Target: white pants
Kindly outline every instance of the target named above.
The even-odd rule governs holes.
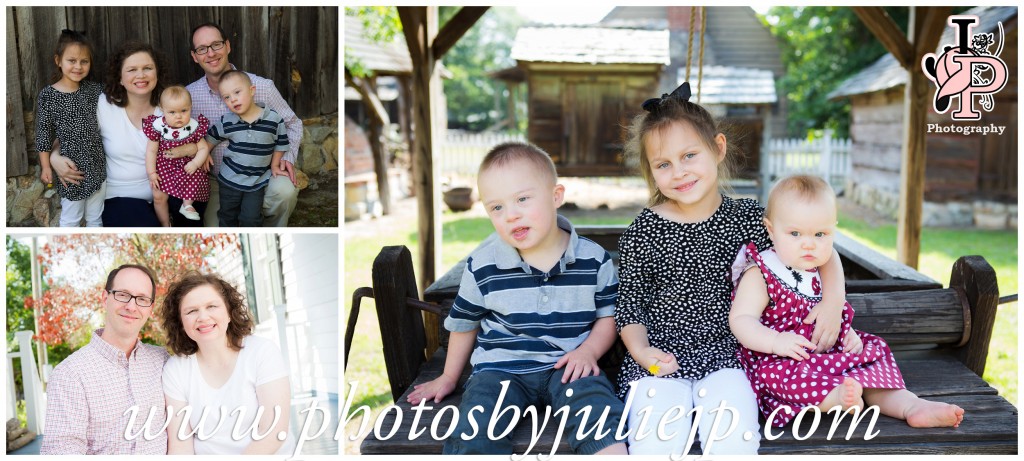
[[[61,207],[61,213],[59,221],[59,227],[79,227],[84,216],[87,227],[102,227],[102,214],[106,197],[106,183],[104,180],[99,189],[94,192],[86,199],[77,201],[73,201],[62,198],[60,199]]]
[[[759,447],[759,414],[754,393],[743,371],[738,369],[721,369],[699,380],[646,377],[635,382],[627,398],[627,415],[630,432],[628,440],[630,454],[655,455],[687,455],[692,439],[691,431],[695,417],[703,455],[731,455],[756,454]]]
[[[271,176],[264,195],[263,211],[263,227],[287,227],[289,218],[296,207],[299,190],[286,176]],[[219,210],[219,184],[215,178],[210,177],[210,198],[207,204],[204,216],[205,227],[218,227],[217,211]]]

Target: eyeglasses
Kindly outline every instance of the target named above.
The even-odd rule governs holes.
[[[145,296],[134,296],[127,292],[118,290],[107,290],[108,293],[112,294],[114,299],[119,302],[127,304],[133,299],[138,307],[150,307],[153,303],[153,299]]]
[[[198,55],[203,55],[207,54],[211,50],[218,51],[224,48],[226,42],[222,40],[223,41],[216,41],[210,44],[209,46],[205,45],[200,46],[192,50],[194,52]]]

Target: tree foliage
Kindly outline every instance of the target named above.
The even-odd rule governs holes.
[[[477,22],[442,58],[443,65],[452,75],[442,81],[447,105],[449,127],[477,131],[487,128],[505,119],[508,111],[507,97],[511,94],[505,83],[496,80],[487,74],[515,65],[509,54],[517,31],[525,21],[512,7],[492,7]],[[364,37],[373,42],[384,43],[395,40],[402,34],[402,26],[395,7],[346,7],[346,15],[359,18],[363,27]],[[372,76],[372,71],[368,69],[356,58],[346,53],[345,62],[346,70],[356,77]],[[438,22],[440,28],[459,11],[460,7],[440,7]],[[524,103],[517,100],[514,110],[523,112]],[[526,122],[521,113],[516,118],[522,123]],[[522,127],[509,127],[513,129],[522,129]]]
[[[803,136],[808,130],[831,128],[840,136],[848,136],[850,107],[848,100],[829,101],[827,95],[845,80],[887,53],[884,47],[864,25],[850,7],[810,6],[806,7],[772,7],[767,14],[767,25],[780,44],[786,73],[781,82],[782,93],[788,98],[789,132]],[[909,12],[907,7],[884,7],[900,28],[906,29]]]
[[[14,351],[15,342],[14,335],[17,331],[34,329],[34,316],[31,308],[25,306],[25,299],[31,296],[31,257],[29,247],[20,243],[10,236],[6,236],[6,305],[7,351]]]
[[[40,312],[39,327],[35,338],[51,345],[81,342],[88,339],[89,332],[85,328],[94,314],[102,311],[101,296],[109,270],[125,263],[142,264],[152,269],[157,279],[155,306],[159,306],[171,283],[187,271],[203,271],[209,269],[209,258],[216,249],[240,248],[235,234],[128,234],[70,234],[50,236],[48,243],[41,248],[38,257],[44,282],[48,287],[38,301],[27,295],[23,305],[31,311],[37,301]],[[161,344],[165,341],[165,335],[151,318],[139,335],[145,342]]]
[[[510,54],[517,30],[526,22],[512,7],[491,7],[442,59],[445,66],[452,74],[452,78],[444,80],[443,84],[448,110],[448,127],[476,131],[485,129],[505,119],[508,115],[507,99],[511,95],[505,83],[495,79],[488,74],[516,65]],[[458,11],[459,7],[440,7],[439,22],[443,24]],[[518,121],[525,122],[525,117],[517,116]],[[522,102],[516,102],[515,107],[523,106]],[[516,130],[520,127],[508,127]]]
[[[396,8],[392,6],[367,6],[363,7],[345,7],[345,15],[355,17],[361,21],[364,38],[377,43],[386,43],[395,40],[402,32],[402,26]],[[345,70],[360,78],[368,76],[370,72],[359,59],[349,52],[346,46],[345,53]]]

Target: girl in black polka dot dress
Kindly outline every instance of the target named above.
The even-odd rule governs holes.
[[[60,227],[78,227],[84,216],[88,227],[100,227],[105,196],[106,162],[98,126],[96,108],[102,88],[101,83],[85,80],[90,73],[93,51],[90,41],[81,33],[65,29],[61,34],[54,56],[56,70],[52,79],[53,83],[40,91],[37,101],[36,120],[36,148],[39,153],[41,173],[40,178],[44,184],[53,184],[53,173],[49,160],[50,151],[54,149],[54,140],[59,140],[61,155],[72,160],[84,174],[84,178],[78,185],[59,181],[55,185],[61,200],[62,209],[60,219]]]
[[[619,396],[627,400],[630,452],[638,454],[686,454],[693,439],[691,428],[695,426],[704,454],[755,454],[760,444],[759,412],[753,392],[737,358],[738,344],[728,325],[732,287],[730,269],[739,248],[751,241],[759,250],[771,246],[762,221],[763,209],[752,199],[733,199],[720,193],[720,183],[728,177],[727,141],[706,109],[689,101],[689,86],[686,82],[671,94],[644,102],[645,113],[633,119],[625,153],[636,160],[652,195],[649,204],[625,231],[619,242],[620,262],[619,298],[615,313],[617,327],[629,353],[623,362],[618,379]],[[824,267],[825,298],[804,321],[815,324],[815,342],[831,345],[838,334],[843,300],[842,270],[838,257]],[[658,436],[658,423],[663,423],[665,438]]]
[[[775,247],[761,252],[751,243],[741,250],[734,264],[733,279],[737,285],[730,320],[731,328],[742,345],[740,360],[752,385],[762,412],[776,427],[787,425],[803,408],[816,407],[825,412],[836,406],[845,409],[876,404],[883,415],[905,420],[913,427],[956,427],[962,421],[964,410],[955,405],[924,400],[907,390],[890,348],[881,337],[851,329],[854,312],[849,303],[845,303],[840,338],[824,353],[807,352],[815,347],[810,341],[812,328],[801,321],[820,298],[821,286],[818,268],[831,259],[837,216],[835,195],[828,183],[817,177],[798,174],[781,180],[770,192],[764,222]]]

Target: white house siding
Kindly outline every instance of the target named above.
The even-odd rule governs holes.
[[[340,280],[338,265],[338,236],[334,234],[291,234],[279,235],[281,269],[287,306],[288,346],[293,375],[293,391],[315,391],[319,395],[326,393],[337,395],[339,391],[339,316],[339,302],[338,295]]]

